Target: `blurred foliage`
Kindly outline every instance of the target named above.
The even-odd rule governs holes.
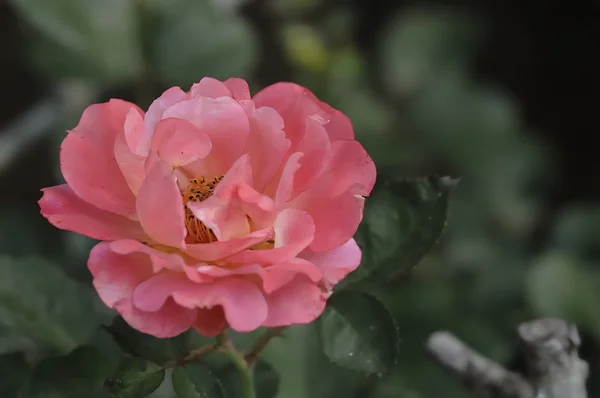
[[[423,343],[434,330],[449,329],[484,354],[510,367],[518,367],[515,329],[519,323],[535,317],[558,316],[577,323],[584,335],[584,356],[591,361],[590,396],[600,395],[600,364],[592,359],[600,353],[600,200],[555,205],[552,194],[561,171],[555,148],[526,122],[521,105],[505,87],[475,76],[473,70],[478,56],[486,45],[491,21],[471,9],[432,5],[402,6],[380,27],[367,47],[357,38],[358,25],[367,19],[361,7],[341,1],[311,0],[102,0],[10,0],[9,14],[21,28],[10,33],[23,42],[23,51],[3,57],[18,57],[18,68],[26,69],[33,86],[40,84],[50,93],[66,87],[72,103],[48,127],[48,141],[19,158],[20,164],[2,172],[31,194],[16,198],[3,189],[0,234],[0,396],[21,398],[120,397],[237,397],[236,371],[227,358],[212,358],[165,370],[165,364],[213,341],[189,332],[172,339],[159,340],[136,332],[100,304],[90,284],[85,262],[94,241],[49,227],[34,204],[40,188],[57,183],[57,145],[89,102],[119,95],[144,107],[165,88],[177,84],[185,88],[204,76],[247,78],[254,93],[277,78],[301,83],[352,119],[357,136],[378,165],[378,180],[356,238],[363,249],[363,264],[333,295],[324,314],[315,324],[293,327],[272,342],[251,375],[258,398],[325,398],[334,397],[387,398],[467,397],[462,387],[427,357]],[[233,335],[235,343],[248,350],[259,334]],[[35,178],[23,178],[24,169],[40,170]]]

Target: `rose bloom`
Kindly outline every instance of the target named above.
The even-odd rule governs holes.
[[[280,83],[267,87],[252,98],[246,81],[235,78],[223,82],[206,77],[185,93],[178,86],[165,91],[145,112],[133,104],[117,99],[87,107],[76,127],[68,133],[61,146],[60,165],[66,184],[45,188],[39,202],[42,214],[55,226],[101,240],[90,252],[88,263],[97,292],[105,304],[119,312],[129,325],[144,333],[163,338],[174,336],[194,327],[203,336],[214,336],[228,327],[244,333],[262,326],[271,327],[308,323],[320,316],[333,287],[360,264],[361,251],[352,238],[362,218],[365,197],[371,192],[377,174],[374,163],[355,137],[349,118],[316,98],[309,90],[291,83]]]

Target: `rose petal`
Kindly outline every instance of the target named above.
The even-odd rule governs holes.
[[[132,152],[126,141],[125,132],[123,131],[116,137],[114,148],[114,153],[115,159],[132,192],[133,192],[136,196],[145,177],[145,158]]]
[[[294,181],[295,175],[301,166],[301,161],[305,154],[297,152],[293,154],[289,157],[281,175],[275,194],[275,203],[278,208],[285,204],[288,200],[294,187]]]
[[[174,292],[192,290],[196,287],[202,285],[196,284],[188,279],[183,273],[169,272],[156,274],[138,285],[133,292],[132,299],[133,305],[140,310],[148,312],[155,312],[161,309]]]
[[[266,293],[271,293],[280,288],[286,285],[298,275],[304,275],[309,278],[312,282],[319,282],[323,277],[322,271],[314,264],[308,261],[299,258],[295,258],[286,262],[269,266],[264,268],[263,287]]]
[[[312,219],[309,214],[301,210],[295,209],[285,209],[278,214],[274,225],[274,230],[275,240],[273,249],[257,250],[243,250],[224,260],[232,264],[238,263],[245,264],[249,263],[268,264],[281,263],[290,260],[306,248],[312,242],[315,232],[315,226]]]
[[[287,138],[283,130],[284,125],[281,116],[271,107],[254,108],[253,102],[249,102],[244,106],[248,115],[250,123],[250,133],[245,151],[250,155],[255,182],[254,187],[261,192],[264,188],[275,175],[281,166],[289,150],[291,143]]]
[[[198,309],[198,313],[197,318],[193,325],[193,327],[197,332],[206,337],[215,337],[226,329],[227,323],[222,307],[214,307],[210,309]]]
[[[150,149],[160,158],[166,162],[173,168],[186,165],[196,160],[204,158],[210,153],[212,146],[209,137],[188,121],[180,119],[167,118],[160,121],[157,125]]]
[[[171,106],[184,100],[189,99],[189,95],[178,87],[172,87],[167,90],[151,104],[146,113],[145,118],[146,133],[148,137],[152,137],[156,126],[163,117],[164,112]],[[150,148],[150,139],[147,139],[147,146],[145,154],[146,156]]]
[[[239,332],[248,332],[256,329],[262,324],[267,315],[267,305],[263,296],[259,289],[253,283],[239,279],[230,278],[219,280],[211,284],[199,284],[185,291],[176,291],[171,294],[175,302],[187,308],[212,308],[216,306],[222,306],[224,311],[225,317],[231,328]]]
[[[224,83],[216,79],[209,77],[204,77],[198,83],[194,83],[190,91],[191,97],[198,95],[211,98],[228,97],[232,98],[232,93]]]
[[[114,146],[117,136],[123,129],[126,114],[136,106],[127,102],[118,100],[112,100],[106,103],[90,105],[84,112],[78,125],[68,133],[61,146],[60,161],[62,173],[70,188],[82,199],[100,209],[135,219],[135,197],[129,187],[114,157]]]
[[[137,200],[137,212],[142,226],[148,235],[156,241],[165,245],[179,248],[183,246],[187,231],[184,222],[184,209],[180,190],[169,166],[161,161],[156,161],[149,170],[146,178],[140,188]]]
[[[167,247],[160,247],[162,251],[142,243],[134,240],[125,239],[123,240],[118,240],[110,243],[110,249],[115,253],[123,255],[138,253],[147,255],[152,265],[153,272],[157,273],[165,269],[173,270],[181,272],[181,271],[188,267],[187,266],[181,255],[181,252],[173,248]]]
[[[115,305],[115,309],[120,313],[122,317],[131,327],[144,333],[159,338],[169,338],[174,337],[190,329],[194,324],[197,318],[197,310],[181,307],[171,300],[168,300],[162,308],[155,312],[148,312],[142,311],[133,306],[131,300],[124,300],[119,302]]]
[[[318,253],[307,250],[300,254],[301,258],[305,259],[319,267],[323,273],[325,281],[331,286],[338,283],[359,266],[362,254],[360,249],[353,238],[338,247],[328,251]]]
[[[283,288],[277,290],[267,296],[268,310],[268,316],[262,326],[269,327],[286,326],[296,324],[306,324],[312,322],[321,315],[324,310],[326,303],[326,296],[318,287],[301,277],[297,277]]]
[[[42,189],[43,195],[39,202],[42,215],[48,219],[50,223],[59,228],[79,233],[98,240],[132,239],[147,240],[148,237],[138,222],[129,219],[100,209],[80,199],[67,185],[62,185]]]
[[[215,99],[197,95],[191,99],[180,102],[170,108],[164,113],[163,118],[173,117],[188,120],[208,136],[212,143],[212,152],[205,158],[195,162],[188,167],[193,175],[204,176],[217,176],[225,173],[241,155],[246,143],[249,132],[249,123],[245,112],[241,105],[231,98],[225,97]]]
[[[251,98],[249,86],[245,80],[240,78],[230,78],[224,81],[224,85],[230,90],[232,94],[234,99],[238,101],[250,100]]]
[[[271,228],[259,230],[253,232],[242,238],[226,241],[218,241],[209,243],[191,244],[187,244],[186,249],[186,253],[195,258],[202,261],[215,261],[230,256],[238,251],[243,250],[252,246],[270,239],[273,233]]]

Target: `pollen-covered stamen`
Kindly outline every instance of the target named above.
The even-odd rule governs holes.
[[[184,203],[192,202],[200,202],[206,199],[212,195],[217,184],[225,177],[222,175],[211,179],[207,179],[204,177],[195,178],[191,179],[188,186],[182,195]],[[185,223],[188,233],[188,243],[209,243],[217,240],[215,235],[206,225],[196,218],[190,209],[185,204]]]

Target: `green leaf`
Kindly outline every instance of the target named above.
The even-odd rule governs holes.
[[[203,76],[225,79],[233,76],[248,77],[252,71],[257,60],[257,41],[254,33],[248,24],[237,16],[219,13],[209,7],[203,2],[192,2],[179,0],[164,14],[162,23],[157,27],[156,37],[153,43],[154,64],[163,82],[168,85],[180,85],[186,88]]]
[[[117,317],[108,328],[114,339],[122,350],[127,353],[137,357],[142,358],[161,365],[173,359],[185,357],[192,350],[207,345],[214,344],[214,339],[205,338],[192,329],[171,339],[161,339],[139,332],[128,325],[121,317]]]
[[[93,346],[82,346],[66,356],[46,358],[35,369],[33,377],[26,389],[25,397],[46,398],[79,398],[83,397],[90,398],[105,398],[103,382],[107,374],[114,372],[116,365],[115,361],[98,348]]]
[[[382,282],[391,282],[398,276],[409,272],[435,244],[438,240],[446,223],[447,212],[451,187],[447,179],[430,177],[432,178],[421,178],[391,183],[378,189],[367,199],[363,220],[355,237],[364,254],[360,267],[348,277],[344,284],[359,284],[363,286],[380,286]]]
[[[393,318],[380,301],[370,294],[346,290],[335,294],[329,299],[327,308],[321,318],[321,336],[324,352],[336,364],[352,369],[372,373],[382,373],[389,372],[397,361],[399,337]]]
[[[134,0],[107,0],[100,2],[81,0],[11,0],[23,16],[41,35],[32,48],[32,56],[39,68],[55,77],[82,77],[114,82],[133,78],[137,76],[142,68],[142,59],[138,28],[138,16],[136,12]]]
[[[211,371],[209,367],[201,363],[189,363],[184,366],[175,368],[172,377],[173,386],[178,398],[225,398],[226,396],[224,388],[217,376]]]
[[[17,397],[19,392],[24,384],[31,378],[32,371],[26,362],[23,354],[19,353],[14,353],[0,356],[0,373],[2,376],[0,379],[0,396],[5,397]]]
[[[126,359],[121,363],[113,376],[107,379],[104,384],[107,390],[112,394],[120,398],[143,398],[155,391],[162,383],[165,377],[165,370],[156,365],[141,358],[132,357]]]
[[[273,366],[265,360],[259,359],[254,365],[252,371],[253,375],[256,398],[275,398],[278,392],[280,383],[280,376]]]
[[[31,258],[16,260],[6,257],[0,257],[0,325],[49,348],[63,352],[67,352],[87,342],[100,326],[109,320],[112,315],[100,302],[92,290],[80,283],[70,279],[54,265],[41,259]]]

